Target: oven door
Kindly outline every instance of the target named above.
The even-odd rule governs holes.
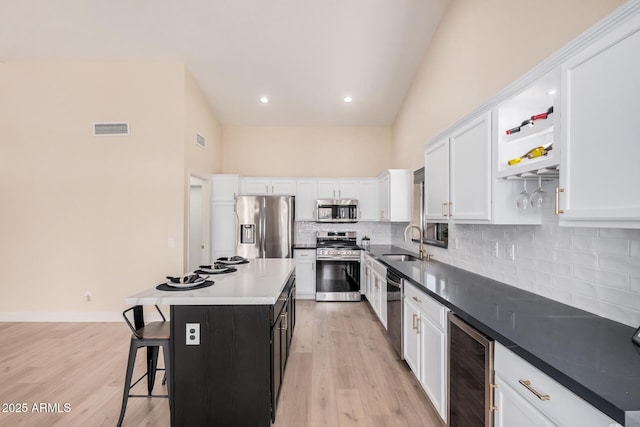
[[[316,262],[316,301],[360,301],[360,262],[353,260],[338,260],[318,259]]]

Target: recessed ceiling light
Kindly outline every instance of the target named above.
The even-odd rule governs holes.
[[[344,102],[347,103],[353,102],[352,101],[353,99],[349,96],[347,96],[344,98]]]
[[[265,104],[269,102],[269,99],[266,97],[264,96],[260,98],[260,102],[262,103],[266,103]]]
[[[554,89],[550,89],[548,92],[549,95],[554,95],[556,94],[556,90]]]

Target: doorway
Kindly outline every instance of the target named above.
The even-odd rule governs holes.
[[[190,175],[189,192],[188,234],[188,250],[187,261],[188,271],[193,271],[200,265],[208,263],[208,247],[206,238],[208,230],[207,214],[208,212],[206,199],[207,181],[197,176]]]

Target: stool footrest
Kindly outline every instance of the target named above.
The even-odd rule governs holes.
[[[129,388],[129,390],[136,386],[141,380],[148,376],[148,372],[145,372],[142,376],[135,381]],[[158,368],[155,370],[160,371],[164,371],[167,369],[162,368]],[[164,384],[164,380],[163,378],[163,382]]]
[[[166,395],[133,395],[129,394],[128,397],[131,398],[167,398],[170,396]]]

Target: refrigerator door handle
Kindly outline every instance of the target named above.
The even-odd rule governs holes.
[[[266,241],[265,243],[266,237],[266,201],[262,198],[262,208],[260,211],[260,221],[261,225],[260,230],[260,249],[259,258],[265,258],[266,254]]]

